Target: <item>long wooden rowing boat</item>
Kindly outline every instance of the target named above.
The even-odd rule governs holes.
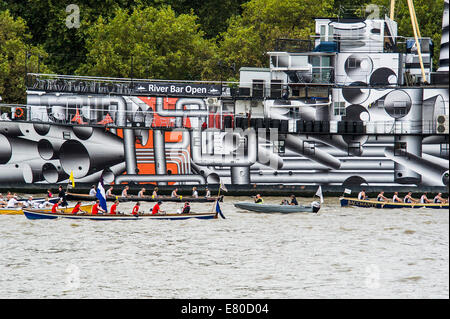
[[[41,210],[32,210],[24,209],[24,213],[27,218],[32,220],[41,219],[56,219],[61,218],[74,219],[101,220],[105,221],[116,220],[142,220],[146,219],[167,220],[182,220],[194,218],[197,219],[218,219],[218,213],[200,213],[178,214],[148,214],[130,215],[120,214],[116,215],[106,214],[100,214],[96,215],[88,214],[77,214],[63,213],[65,214],[57,213],[45,212]]]
[[[301,212],[316,213],[320,210],[320,205],[311,205],[307,206],[301,205],[281,205],[263,204],[259,204],[247,202],[239,202],[234,204],[235,207],[246,210],[254,212],[269,213],[297,213]]]
[[[117,199],[121,202],[137,201],[146,202],[156,202],[160,200],[163,202],[213,202],[218,199],[214,197],[207,197],[209,198],[203,197],[195,198],[188,196],[184,196],[176,198],[169,197],[163,196],[159,196],[153,199],[151,196],[139,197],[135,195],[131,195],[126,197],[118,196],[107,196],[107,201],[114,201]],[[85,194],[67,193],[66,196],[68,201],[69,200],[94,201],[96,200],[96,197]]]
[[[15,208],[0,208],[0,215],[21,215],[25,212],[23,210],[27,208],[17,207]],[[92,211],[92,206],[93,208],[94,204],[85,204],[87,205],[82,205],[81,204],[80,209],[89,213]],[[65,213],[70,213],[74,210],[72,209],[76,206],[70,206],[66,207],[59,207],[59,209]],[[40,211],[47,212],[51,212],[51,208],[48,208],[44,209],[40,209]]]
[[[356,198],[349,198],[343,197],[339,199],[342,207],[352,206],[361,207],[368,207],[384,209],[408,208],[421,208],[444,209],[449,209],[449,203],[431,203],[427,204],[417,203],[404,203],[384,202],[372,200],[360,200]]]

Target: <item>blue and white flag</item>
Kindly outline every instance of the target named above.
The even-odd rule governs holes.
[[[216,202],[216,213],[217,213],[222,217],[220,218],[226,219],[221,210],[218,199]]]
[[[100,178],[97,188],[96,196],[98,200],[99,198],[101,208],[106,211],[107,211],[107,207],[106,196],[105,190],[103,186],[103,178]]]

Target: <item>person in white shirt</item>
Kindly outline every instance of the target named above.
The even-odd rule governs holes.
[[[366,196],[365,190],[361,190],[363,191],[359,192],[358,197],[359,200],[365,200],[369,198]]]
[[[177,198],[180,196],[176,193],[178,192],[178,188],[176,188],[172,191],[171,196],[173,198]]]
[[[23,206],[28,208],[32,208],[36,205],[35,204],[33,201],[33,197],[31,196],[30,195],[28,199],[24,204],[23,202]]]
[[[418,201],[418,200],[412,197],[412,192],[407,192],[409,193],[405,196],[403,201],[405,202],[403,203],[417,203]]]
[[[96,196],[97,191],[96,190],[95,185],[93,185],[90,190],[89,195],[92,196]]]
[[[394,203],[396,202],[400,202],[400,203],[402,202],[400,198],[398,196],[398,192],[395,192],[393,197],[393,201]]]
[[[420,203],[424,204],[427,203],[432,203],[432,200],[429,200],[426,195],[426,193],[424,193],[421,197],[420,199]]]
[[[44,202],[40,203],[38,206],[40,209],[45,208],[47,208],[53,206],[49,201],[49,198],[47,197]]]
[[[15,208],[19,203],[16,197],[12,197],[8,202],[7,204],[7,208]]]
[[[6,202],[2,194],[0,194],[0,207],[3,207],[7,205],[7,200]]]
[[[146,190],[147,189],[143,188],[138,192],[138,197],[141,198],[143,198],[145,195],[144,194]]]
[[[127,192],[129,188],[129,186],[125,186],[125,187],[121,194],[122,197],[128,197],[128,193]]]
[[[434,203],[446,203],[447,201],[443,198],[442,197],[442,193],[438,193],[434,198]]]
[[[208,188],[207,186],[206,188],[206,193],[205,197],[208,198],[212,197],[211,196],[211,193],[209,189]]]
[[[113,187],[112,185],[107,191],[106,194],[106,196],[114,196],[112,193]]]
[[[198,198],[198,192],[196,187],[193,187],[193,191],[192,196],[194,198]]]

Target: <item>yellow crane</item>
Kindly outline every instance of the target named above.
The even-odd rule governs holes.
[[[414,36],[415,41],[418,53],[420,66],[421,68],[422,76],[424,83],[427,83],[424,67],[423,62],[421,51],[421,48],[419,40],[421,37],[419,26],[418,24],[414,6],[413,1],[414,0],[407,0],[413,30]],[[390,19],[394,21],[395,11],[395,6],[396,0],[391,0],[390,7]]]

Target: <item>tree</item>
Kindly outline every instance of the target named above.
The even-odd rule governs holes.
[[[274,50],[276,39],[283,38],[309,39],[314,32],[314,18],[318,16],[329,16],[332,9],[332,5],[333,1],[297,0],[283,1],[285,0],[251,0],[243,5],[243,12],[241,16],[234,17],[230,18],[228,30],[221,34],[221,39],[219,43],[220,58],[228,66],[235,65],[234,71],[229,68],[226,75],[230,78],[235,78],[240,67],[247,66],[268,67],[268,59],[266,52]]]
[[[214,78],[213,66],[215,62],[215,46],[214,41],[205,39],[198,23],[197,18],[193,13],[177,15],[170,6],[158,8],[148,7],[144,9],[137,8],[130,13],[123,9],[117,9],[114,18],[109,21],[101,17],[85,32],[87,47],[87,62],[77,70],[78,74],[105,76],[197,80]]]
[[[29,43],[31,36],[27,31],[27,27],[24,20],[20,18],[14,19],[11,15],[9,11],[0,11],[0,97],[1,95],[4,103],[24,103],[26,95],[25,77],[26,71],[33,72],[37,72],[38,63],[41,71],[48,72],[48,67],[44,64],[40,63],[39,57],[43,58],[47,56],[46,52],[40,47],[30,45]]]

